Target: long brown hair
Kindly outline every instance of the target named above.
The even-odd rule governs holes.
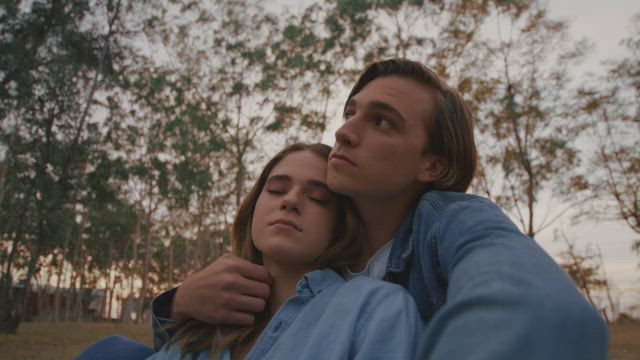
[[[255,324],[247,327],[243,327],[208,324],[194,319],[189,319],[178,322],[171,327],[177,331],[168,344],[176,344],[180,346],[182,355],[211,349],[211,358],[215,358],[223,349],[230,348],[247,343],[256,337],[264,327],[271,316],[267,311],[257,314]],[[262,256],[254,244],[251,234],[251,227],[255,206],[269,175],[274,167],[288,155],[295,152],[309,151],[328,161],[331,148],[326,144],[308,144],[296,143],[286,147],[273,157],[265,166],[257,180],[238,208],[231,230],[232,253],[240,258],[262,265]],[[363,227],[360,219],[350,199],[336,193],[337,201],[336,225],[329,246],[316,261],[316,268],[332,268],[340,273],[354,263],[361,251]]]
[[[427,190],[443,190],[461,192],[465,192],[468,188],[475,175],[478,159],[473,129],[474,119],[468,107],[459,92],[450,86],[435,72],[421,63],[406,59],[395,58],[372,63],[365,68],[348,96],[347,102],[373,80],[380,77],[397,76],[415,80],[432,90],[434,107],[433,112],[425,117],[425,127],[427,138],[425,152],[441,156],[446,160],[447,170],[443,177],[427,185]]]

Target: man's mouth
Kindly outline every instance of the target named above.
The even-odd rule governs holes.
[[[342,161],[347,162],[353,166],[357,166],[353,161],[344,155],[337,153],[332,153],[330,157],[330,162],[331,160]]]

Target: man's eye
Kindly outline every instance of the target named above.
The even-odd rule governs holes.
[[[284,194],[285,192],[284,190],[271,188],[265,190],[271,194]]]
[[[355,114],[351,111],[345,111],[343,114],[343,120],[345,121],[352,117]]]
[[[380,128],[385,129],[389,129],[393,127],[393,122],[390,120],[384,117],[379,117],[375,119],[375,125]]]

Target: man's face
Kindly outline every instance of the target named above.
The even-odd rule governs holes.
[[[349,196],[355,200],[391,196],[411,196],[422,188],[428,179],[424,171],[432,156],[424,153],[426,143],[425,120],[429,115],[432,108],[432,94],[428,88],[414,80],[404,77],[388,76],[377,78],[372,81],[348,101],[344,111],[345,122],[335,133],[336,141],[329,161],[327,183],[332,190]]]

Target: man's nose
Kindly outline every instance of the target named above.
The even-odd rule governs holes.
[[[337,129],[335,133],[336,143],[341,145],[354,147],[358,145],[360,141],[359,128],[358,119],[353,116],[343,123],[341,127]]]

